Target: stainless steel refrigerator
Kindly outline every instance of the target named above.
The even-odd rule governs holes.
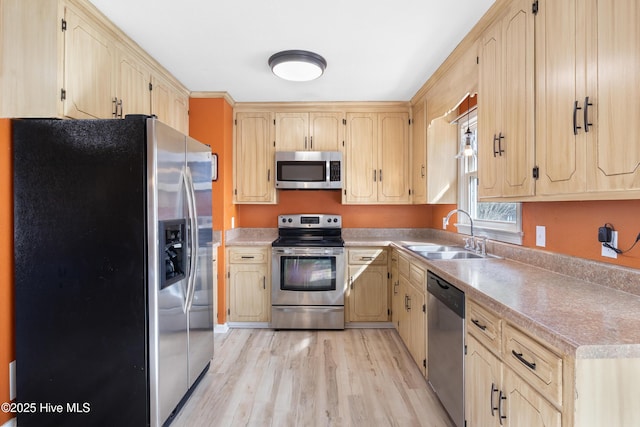
[[[17,400],[25,410],[17,414],[18,426],[158,426],[169,423],[206,371],[213,356],[213,308],[211,158],[210,148],[148,116],[129,116],[123,120],[12,120],[14,171],[15,319]]]

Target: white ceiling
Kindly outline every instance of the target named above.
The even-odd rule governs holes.
[[[411,98],[494,2],[489,0],[182,0],[89,0],[137,43],[166,68],[191,91],[227,91],[237,102],[290,101],[405,101]],[[291,49],[311,50],[323,56],[329,62],[324,75],[313,82],[289,82],[281,80],[272,74],[267,63],[269,57],[278,51]]]

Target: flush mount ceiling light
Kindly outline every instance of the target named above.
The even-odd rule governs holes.
[[[323,73],[327,65],[326,60],[321,56],[312,52],[301,50],[289,50],[279,52],[271,56],[268,61],[270,67],[275,75],[283,79],[291,81],[310,81],[320,77]]]

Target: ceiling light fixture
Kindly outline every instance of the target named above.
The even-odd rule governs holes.
[[[283,79],[291,81],[311,81],[321,76],[326,68],[327,64],[326,60],[321,56],[313,52],[301,50],[290,50],[279,52],[271,56],[267,62],[275,75]]]

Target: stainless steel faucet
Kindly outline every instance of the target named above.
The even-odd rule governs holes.
[[[445,228],[449,224],[449,220],[452,215],[457,212],[459,213],[463,213],[467,215],[470,221],[470,229],[472,238],[474,236],[473,227],[473,220],[472,218],[468,212],[462,209],[455,209],[451,211],[450,211],[444,219],[443,224],[443,228]]]

